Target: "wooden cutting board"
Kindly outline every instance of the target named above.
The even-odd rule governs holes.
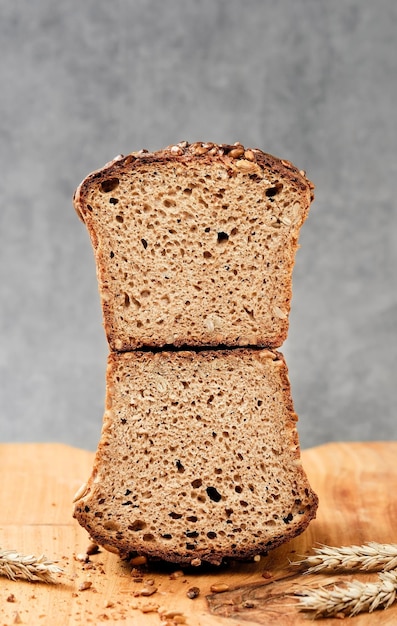
[[[347,443],[329,444],[303,452],[303,463],[313,487],[320,499],[318,515],[304,534],[256,562],[231,564],[227,567],[178,572],[176,567],[154,565],[135,572],[113,554],[101,551],[86,563],[82,561],[88,545],[87,533],[72,519],[72,499],[75,492],[90,474],[93,457],[92,453],[62,445],[42,444],[0,445],[1,502],[0,511],[0,544],[3,549],[15,549],[23,553],[45,554],[48,558],[57,560],[65,571],[56,585],[0,579],[0,626],[18,623],[47,626],[69,626],[90,624],[149,625],[185,623],[189,626],[247,626],[257,624],[276,624],[280,626],[302,626],[309,623],[288,594],[301,586],[325,584],[341,576],[304,576],[291,570],[289,563],[308,553],[318,543],[333,545],[361,544],[367,541],[397,542],[397,443]],[[389,609],[351,618],[351,626],[397,625],[397,603]],[[229,589],[222,593],[211,593],[211,585],[227,584]],[[187,598],[187,590],[197,586],[201,592],[196,599]],[[143,588],[156,590],[152,596],[139,596]],[[377,574],[359,575],[361,580],[374,580]],[[80,586],[84,582],[92,583],[90,588],[81,591]],[[321,624],[335,624],[336,620],[326,619]]]

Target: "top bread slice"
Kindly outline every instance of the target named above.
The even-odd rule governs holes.
[[[117,158],[86,178],[77,189],[74,200],[76,211],[87,226],[94,250],[106,334],[111,351],[127,351],[143,347],[185,346],[241,346],[280,347],[287,335],[292,288],[292,274],[300,229],[307,215],[313,196],[313,186],[304,174],[290,163],[255,149],[245,149],[241,144],[227,145],[183,142],[156,152],[141,151]]]

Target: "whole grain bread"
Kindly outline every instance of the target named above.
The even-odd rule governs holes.
[[[318,501],[310,486],[301,464],[297,429],[286,365],[282,353],[252,348],[210,350],[111,353],[108,360],[107,381],[107,402],[102,433],[91,477],[76,496],[74,515],[95,542],[125,557],[136,554],[183,564],[220,563],[226,558],[246,559],[274,548],[301,533],[315,515]]]
[[[88,228],[94,250],[105,328],[111,351],[125,351],[145,346],[217,346],[245,346],[280,347],[287,335],[291,296],[291,279],[300,229],[307,215],[313,195],[313,186],[304,174],[290,163],[255,149],[245,149],[241,144],[227,145],[183,142],[154,153],[143,151],[117,158],[86,178],[77,189],[74,200],[75,209]]]

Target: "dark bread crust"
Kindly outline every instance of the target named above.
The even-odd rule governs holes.
[[[140,352],[109,355],[107,378],[107,404],[101,441],[98,448],[92,475],[82,497],[78,498],[74,515],[95,542],[125,558],[135,554],[144,555],[151,560],[159,559],[186,565],[198,560],[218,565],[225,559],[247,559],[275,548],[303,532],[315,515],[318,501],[310,486],[300,461],[300,451],[287,368],[282,353],[255,349],[220,350],[198,351]],[[210,417],[208,444],[214,447],[207,451],[200,440],[203,421],[195,422],[190,403],[192,396],[205,423],[206,402],[201,397],[210,391],[215,395],[217,389],[228,390],[230,376],[229,406],[221,420],[218,415],[219,403],[206,415]],[[211,503],[205,495],[204,486],[216,478],[207,467],[217,468],[221,452],[234,458],[236,451],[243,452],[245,462],[224,460],[222,479],[215,483],[224,496],[220,502]],[[139,447],[145,446],[138,433],[141,427],[153,438],[150,454],[155,462],[148,470],[142,469],[147,455],[140,453]],[[150,481],[166,472],[160,494],[153,492],[153,501],[148,505],[142,492],[156,485]],[[203,481],[204,500],[198,501],[189,499],[193,477]],[[164,403],[169,405],[161,426],[146,413],[148,405],[153,413]],[[128,410],[129,398],[139,396],[139,385],[151,395],[150,403],[145,405],[142,399]],[[211,429],[219,433],[222,427],[230,429],[230,438],[222,445],[211,437]],[[192,384],[199,384],[193,396],[178,390],[178,384],[185,378]],[[230,476],[241,474],[242,497],[230,490]],[[235,409],[243,397],[247,402],[247,422],[237,417]],[[282,483],[281,493],[274,502],[265,504],[266,497]],[[244,508],[237,510],[240,496],[254,509],[248,517]],[[260,453],[269,472],[265,483],[260,473]],[[220,537],[235,527],[242,525],[234,540]],[[183,421],[184,441],[178,444],[180,423],[170,426],[176,418]],[[171,391],[169,397],[160,383],[159,392],[152,385],[162,379]],[[171,401],[179,396],[184,410],[179,413]],[[172,464],[173,455],[177,457],[184,473],[179,473]],[[225,508],[235,511],[229,520],[219,512]],[[184,539],[185,530],[193,531],[197,539]],[[145,520],[145,530],[133,527],[137,520]],[[217,531],[218,539],[207,539],[207,531]],[[178,539],[177,543],[161,538],[168,533]],[[259,413],[256,406],[256,397],[264,398]],[[199,517],[195,525],[185,521],[192,515]],[[197,545],[184,549],[185,541],[192,541]],[[164,500],[169,505],[162,513],[158,513]],[[265,399],[269,393],[276,394],[278,400]],[[172,511],[177,511],[182,520],[172,518]],[[131,487],[132,477],[136,481],[137,491]],[[256,496],[249,489],[249,484],[255,485]],[[270,519],[275,512],[278,518],[277,524]],[[156,435],[161,441],[161,446],[156,448]],[[189,443],[197,446],[190,454]],[[226,452],[230,444],[235,453]],[[170,456],[170,443],[175,449]],[[165,423],[170,430],[162,430]],[[280,496],[283,504],[276,504]],[[251,439],[254,432],[258,441]],[[186,491],[184,498],[177,495]],[[203,460],[209,455],[211,462]]]
[[[153,153],[143,151],[114,159],[104,167],[88,176],[77,189],[74,200],[75,209],[87,226],[94,249],[105,330],[111,351],[126,351],[143,347],[226,345],[230,347],[248,345],[273,348],[280,347],[287,336],[292,293],[291,278],[300,227],[306,219],[313,196],[313,186],[303,173],[290,163],[256,149],[244,149],[242,145],[188,144],[184,142]],[[153,197],[157,190],[151,177],[154,171],[168,172],[174,163],[178,169],[176,179],[182,186],[191,174],[211,171],[216,179],[216,167],[226,173],[226,179],[215,181],[207,194],[208,208],[195,215],[194,226],[184,221],[187,205],[182,194],[176,199],[178,214],[172,212],[161,218],[155,232],[141,228],[139,235],[135,221],[143,219],[136,214],[142,212],[142,193]],[[214,232],[223,228],[238,232],[224,246],[214,243]],[[115,215],[115,207],[107,204],[112,197],[112,185],[120,182],[120,187],[113,194],[121,194],[120,206],[123,217]],[[138,179],[148,191],[142,192],[140,199],[128,191],[130,181]],[[218,187],[225,187],[230,207],[227,211],[221,208],[222,202],[216,198]],[[284,187],[286,191],[278,207],[272,196]],[[166,286],[163,267],[171,268],[173,278]],[[153,199],[152,222],[157,223],[157,200]],[[183,253],[190,264],[179,265],[178,255]],[[147,237],[153,238],[148,250],[142,250],[141,237],[145,246]],[[204,236],[203,225],[210,225],[212,232]],[[183,305],[183,293],[186,289],[189,308]],[[143,302],[139,295],[142,290],[150,294]],[[114,222],[115,218],[126,220],[122,226]],[[124,309],[124,297],[128,301],[129,310]],[[194,241],[189,228],[196,228]],[[205,315],[215,317],[215,321],[204,319]],[[168,293],[172,293],[170,302],[165,303]],[[281,258],[280,267],[276,260],[276,255]],[[201,282],[200,297],[196,290]],[[202,254],[208,254],[210,259],[203,259]],[[154,235],[159,238],[153,246]],[[245,308],[243,298],[249,303]]]

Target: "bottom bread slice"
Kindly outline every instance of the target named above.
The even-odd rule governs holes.
[[[74,516],[95,542],[123,557],[137,554],[182,564],[206,562],[217,564],[228,558],[246,559],[274,548],[300,534],[315,516],[318,501],[309,484],[301,464],[299,444],[286,364],[281,353],[256,349],[111,353],[108,360],[106,408],[101,436],[91,477],[76,497]]]

